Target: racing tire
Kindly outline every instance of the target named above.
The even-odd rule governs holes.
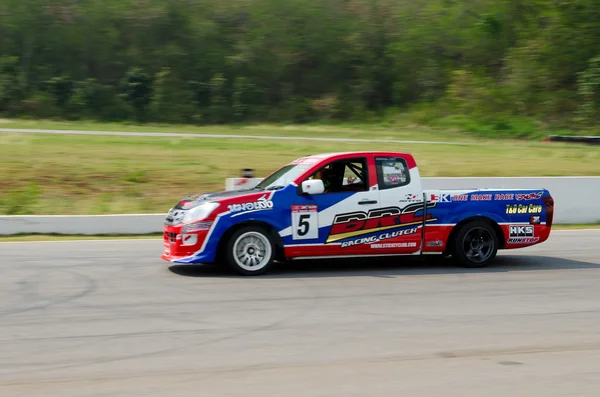
[[[462,226],[459,230],[453,243],[453,247],[452,256],[454,260],[463,266],[469,268],[480,268],[485,267],[495,259],[498,250],[499,242],[497,234],[493,227],[488,223],[484,221],[472,221]]]
[[[246,276],[262,275],[269,270],[273,264],[276,256],[276,247],[267,230],[262,227],[254,225],[249,225],[236,230],[231,236],[227,242],[224,255],[227,265],[239,274]]]

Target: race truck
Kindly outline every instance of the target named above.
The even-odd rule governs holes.
[[[179,201],[167,214],[164,223],[164,252],[160,258],[178,264],[225,263],[242,275],[258,275],[267,272],[274,263],[290,260],[384,256],[404,256],[443,255],[466,267],[484,267],[494,260],[499,249],[516,249],[541,243],[548,239],[553,221],[554,201],[548,190],[541,188],[523,190],[487,189],[423,190],[417,163],[411,154],[396,152],[344,152],[311,155],[296,159],[273,172],[250,189],[192,195]]]

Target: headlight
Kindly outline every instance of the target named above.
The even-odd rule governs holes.
[[[207,217],[219,206],[219,203],[213,202],[207,202],[186,212],[183,218],[182,223],[188,223],[193,221],[205,219]]]

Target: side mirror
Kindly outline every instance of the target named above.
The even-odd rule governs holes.
[[[318,194],[322,194],[324,191],[324,185],[322,180],[316,179],[312,179],[314,180],[306,180],[302,182],[301,186],[301,190],[303,194],[314,195]]]

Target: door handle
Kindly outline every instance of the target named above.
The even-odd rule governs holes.
[[[377,200],[362,200],[357,203],[363,205],[368,204],[376,204],[377,202]]]

